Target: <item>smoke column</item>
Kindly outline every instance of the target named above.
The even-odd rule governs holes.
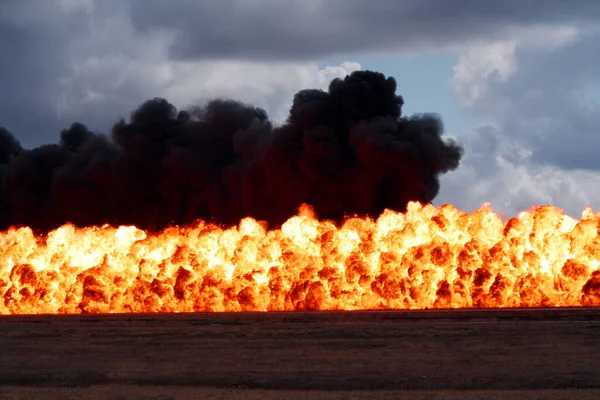
[[[439,191],[439,175],[458,167],[463,151],[455,142],[442,140],[442,123],[435,115],[401,117],[402,97],[396,95],[396,80],[379,73],[368,71],[357,71],[343,79],[334,79],[327,90],[302,90],[296,94],[286,124],[274,128],[264,110],[231,100],[214,100],[204,106],[178,112],[174,106],[160,98],[147,101],[132,113],[129,121],[122,120],[115,124],[110,136],[92,132],[83,124],[76,123],[60,133],[60,142],[25,150],[8,130],[0,127],[0,229],[16,226],[28,226],[41,233],[70,222],[78,226],[103,225],[132,225],[153,231],[172,225],[189,223],[197,219],[209,220],[222,225],[236,225],[242,218],[250,216],[276,227],[295,214],[302,203],[312,204],[319,218],[340,221],[346,215],[376,216],[387,208],[402,212],[409,201],[431,202]]]

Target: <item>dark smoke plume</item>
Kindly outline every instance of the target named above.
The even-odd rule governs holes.
[[[122,120],[114,126],[110,137],[90,131],[84,124],[76,123],[60,133],[60,143],[24,150],[7,129],[0,129],[0,229],[16,226],[28,226],[42,233],[68,222],[79,226],[102,225],[132,225],[151,230],[201,219],[232,226],[247,216],[266,221],[274,228],[295,214],[302,203],[311,204],[320,218],[340,221],[346,215],[378,215],[386,208],[403,211],[410,200],[429,202],[439,193],[438,175],[458,167],[463,151],[456,143],[442,140],[442,123],[435,115],[401,117],[402,98],[396,95],[396,81],[379,73],[360,71],[331,82],[328,91],[302,90],[295,95],[287,124],[273,128],[264,110],[234,101],[215,100],[202,107],[179,112],[164,99],[150,99],[133,112],[129,121]]]

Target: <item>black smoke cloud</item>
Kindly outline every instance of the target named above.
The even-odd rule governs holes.
[[[276,227],[295,214],[302,203],[311,204],[320,218],[340,221],[347,215],[378,215],[385,209],[403,211],[409,201],[430,202],[439,192],[439,175],[458,167],[463,151],[455,142],[442,140],[442,122],[434,115],[401,117],[402,97],[396,95],[396,81],[377,72],[357,71],[343,79],[333,79],[327,92],[319,90],[302,90],[295,95],[287,123],[275,129],[264,110],[231,100],[215,100],[202,107],[179,111],[164,99],[149,100],[132,113],[129,121],[122,120],[115,124],[109,136],[90,131],[84,124],[76,123],[60,133],[60,143],[24,150],[8,130],[0,128],[0,229],[24,225],[42,233],[68,222],[80,226],[103,225],[133,225],[150,230],[158,230],[173,224],[186,224],[202,218],[228,227],[248,216],[268,222],[271,227]]]

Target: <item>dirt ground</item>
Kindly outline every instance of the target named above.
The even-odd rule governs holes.
[[[283,313],[74,316],[0,316],[0,399],[161,399],[399,399],[600,399],[600,310],[596,309],[528,310],[324,313]]]
[[[465,391],[440,390],[430,391],[415,390],[411,391],[390,390],[386,391],[314,391],[225,389],[198,387],[180,387],[176,388],[164,387],[139,387],[111,385],[112,386],[96,386],[88,388],[40,388],[18,387],[0,388],[0,397],[4,400],[35,400],[39,399],[58,400],[98,399],[107,400],[177,400],[194,399],[217,400],[369,400],[377,399],[388,400],[408,399],[413,400],[458,400],[463,399],[478,400],[482,399],[497,400],[509,399],[514,400],[569,400],[573,399],[590,400],[597,400],[600,396],[600,390],[589,389],[579,390],[501,390],[487,391],[483,390]]]

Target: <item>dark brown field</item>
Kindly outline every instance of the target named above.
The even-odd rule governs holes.
[[[0,316],[0,399],[76,399],[80,398],[127,399],[385,399],[486,399],[516,398],[527,399],[600,399],[600,309],[572,309],[486,310],[326,313],[284,313],[34,316]]]

